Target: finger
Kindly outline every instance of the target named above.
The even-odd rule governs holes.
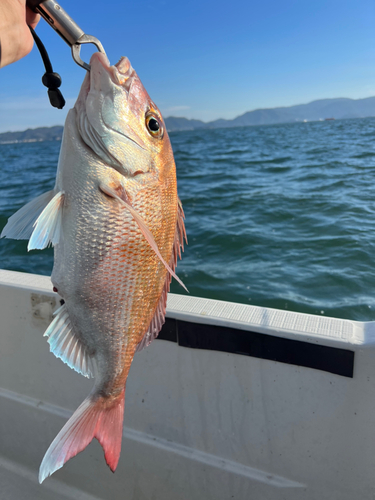
[[[26,23],[34,29],[37,25],[40,19],[40,16],[41,15],[37,14],[27,7],[26,8]]]

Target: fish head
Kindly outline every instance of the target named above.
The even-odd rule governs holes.
[[[126,178],[148,173],[158,177],[167,171],[175,168],[172,149],[161,113],[149,96],[137,74],[126,57],[122,57],[116,65],[111,66],[105,54],[95,52],[90,60],[91,70],[85,77],[79,96],[75,105],[78,129],[82,139],[107,165],[114,168]]]

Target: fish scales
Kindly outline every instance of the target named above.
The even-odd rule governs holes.
[[[74,240],[78,243],[76,247],[69,246],[67,250],[56,251],[55,264],[51,280],[67,302],[70,297],[80,297],[90,306],[84,309],[94,312],[96,328],[107,335],[123,337],[123,331],[127,330],[131,343],[136,344],[140,341],[148,326],[155,311],[167,271],[154,253],[129,213],[114,200],[109,203],[102,204],[104,195],[96,187],[98,175],[91,169],[94,181],[86,190],[85,198],[80,197],[82,183],[87,183],[86,178],[81,175],[81,170],[72,165],[72,172],[65,176],[72,185],[66,187],[71,199],[76,200],[69,209],[75,212],[63,222],[63,239]],[[161,194],[154,188],[144,188],[134,197],[133,206],[147,223],[161,252],[167,257],[171,252],[176,216],[175,210],[163,215],[162,211],[171,197],[170,189],[162,189]],[[87,321],[87,317],[75,319],[76,323]],[[94,335],[91,343],[97,342],[98,335]],[[149,287],[149,283],[157,283],[159,287]],[[78,329],[83,332],[86,325],[80,325]],[[162,230],[162,219],[168,230]],[[92,337],[92,326],[86,334]],[[121,177],[116,171],[113,177]],[[94,210],[88,207],[101,207]],[[65,203],[70,204],[69,197]]]
[[[1,236],[19,239],[30,237],[29,248],[44,248],[51,242],[54,246],[54,266],[51,280],[64,302],[45,334],[53,352],[71,367],[86,376],[95,375],[95,387],[50,445],[42,462],[39,476],[40,482],[85,448],[95,436],[104,448],[106,462],[114,472],[120,457],[126,380],[135,352],[148,345],[157,335],[164,321],[167,294],[172,276],[178,279],[174,272],[177,256],[181,256],[185,234],[182,208],[177,195],[176,173],[172,150],[161,114],[148,95],[128,60],[123,57],[116,66],[110,66],[104,54],[94,54],[91,60],[91,72],[86,76],[75,106],[67,115],[54,190],[39,197],[11,217]]]

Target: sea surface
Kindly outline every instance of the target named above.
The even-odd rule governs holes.
[[[177,166],[179,194],[185,211],[189,243],[177,271],[192,295],[323,315],[360,320],[375,320],[375,118],[357,119],[238,128],[176,132],[170,134]],[[8,217],[27,202],[42,193],[53,188],[60,142],[39,142],[0,145],[0,229],[4,226]],[[49,275],[53,264],[53,249],[27,252],[25,241],[0,240],[0,268]],[[172,292],[184,294],[184,290],[175,281],[172,285]]]

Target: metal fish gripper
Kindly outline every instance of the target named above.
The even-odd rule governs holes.
[[[99,52],[106,53],[100,41],[95,37],[84,33],[84,32],[55,0],[27,0],[27,6],[37,13],[41,15],[45,20],[60,36],[71,48],[73,60],[80,66],[90,72],[90,65],[82,60],[80,56],[81,45],[91,43],[95,45]]]

